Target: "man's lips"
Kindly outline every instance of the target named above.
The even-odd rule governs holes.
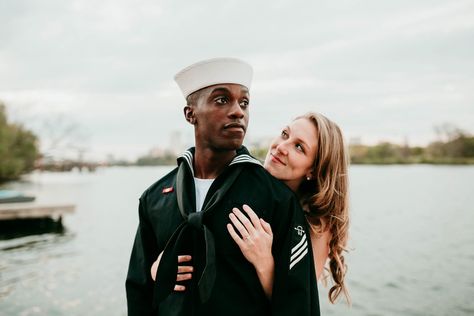
[[[281,164],[285,166],[287,165],[280,159],[276,156],[274,154],[270,153],[272,157],[272,160]]]
[[[245,130],[246,130],[244,125],[239,123],[229,123],[225,125],[224,124],[224,129],[231,130],[241,130],[245,132]]]

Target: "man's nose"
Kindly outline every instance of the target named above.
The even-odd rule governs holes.
[[[233,118],[237,118],[241,119],[245,116],[245,112],[244,111],[237,100],[232,105],[229,115],[229,116]]]

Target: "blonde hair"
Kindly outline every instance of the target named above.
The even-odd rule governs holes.
[[[346,249],[348,239],[349,217],[348,174],[348,164],[349,160],[347,151],[345,147],[342,133],[338,125],[319,113],[308,113],[295,119],[306,118],[315,125],[317,132],[317,148],[313,168],[313,177],[309,180],[304,180],[297,191],[312,231],[329,231],[330,235],[329,248],[329,270],[334,283],[328,294],[330,302],[334,304],[338,296],[342,293],[350,305],[350,297],[344,281],[347,270],[343,254]]]

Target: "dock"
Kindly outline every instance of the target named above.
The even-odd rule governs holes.
[[[18,203],[0,204],[0,221],[9,220],[37,219],[48,218],[61,222],[63,215],[73,213],[75,210],[75,205],[69,204],[65,204],[57,205],[53,204],[49,205],[45,204],[33,203]]]

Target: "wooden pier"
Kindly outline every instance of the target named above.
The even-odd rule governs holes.
[[[20,203],[0,204],[0,221],[9,220],[36,219],[49,218],[61,222],[63,214],[73,213],[75,210],[75,206],[70,204],[55,205],[53,204],[49,205],[45,204],[45,205],[33,202],[31,203]]]

